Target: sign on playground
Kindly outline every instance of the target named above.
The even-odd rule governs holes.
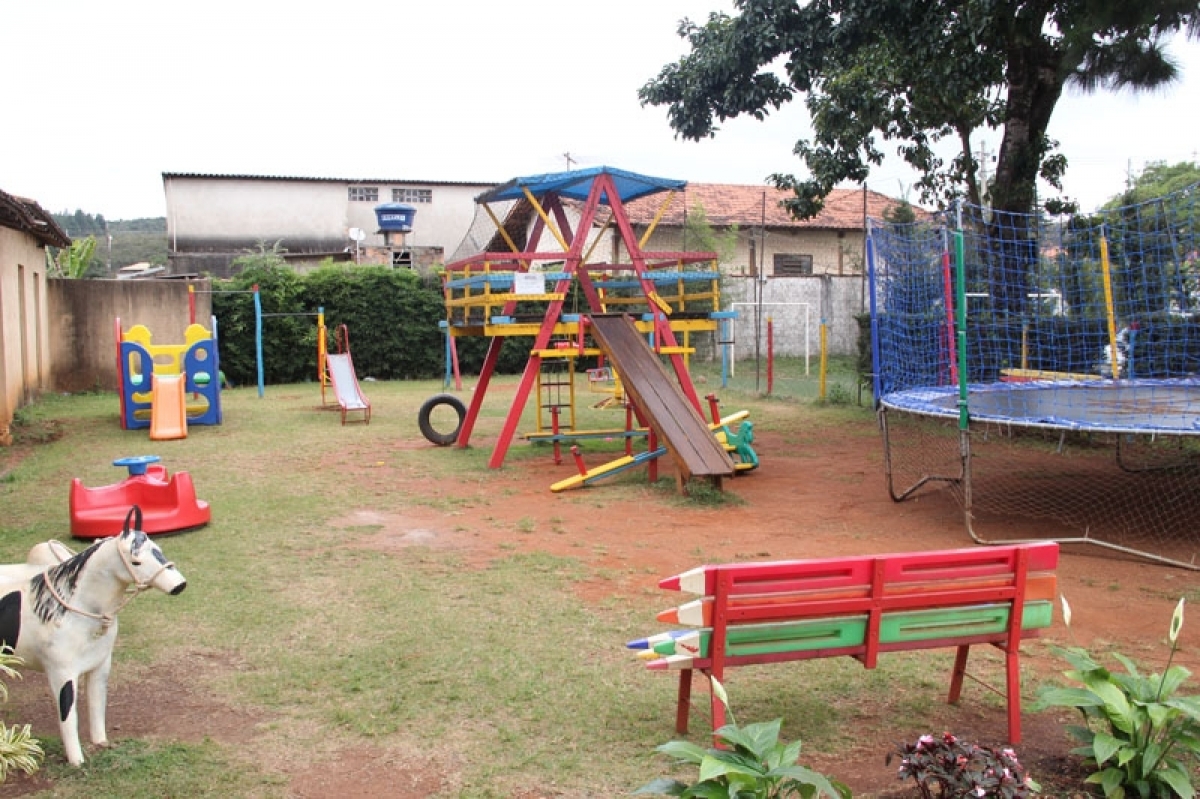
[[[514,293],[520,295],[541,295],[546,293],[545,284],[545,276],[539,273],[514,273]]]

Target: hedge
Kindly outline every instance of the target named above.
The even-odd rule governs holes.
[[[229,279],[213,281],[213,312],[217,319],[222,370],[234,385],[257,383],[255,321],[252,288],[257,285],[263,314],[262,338],[264,382],[271,384],[313,381],[317,379],[317,311],[323,308],[330,352],[338,351],[338,336],[344,325],[358,376],[391,380],[435,378],[445,373],[445,334],[439,323],[445,317],[440,279],[423,278],[413,272],[381,266],[326,266],[302,275],[283,265],[254,266]],[[529,338],[505,338],[496,371],[511,374],[524,368],[532,342]],[[479,372],[489,341],[481,336],[456,340],[460,368],[465,375]]]

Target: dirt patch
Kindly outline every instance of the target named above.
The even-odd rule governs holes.
[[[796,444],[765,431],[755,440],[764,467],[726,483],[739,502],[709,508],[668,502],[642,482],[611,483],[554,495],[548,487],[572,472],[569,457],[557,466],[550,456],[506,468],[489,480],[486,509],[473,508],[468,532],[460,514],[419,507],[394,515],[361,508],[333,522],[340,527],[376,527],[357,544],[384,551],[418,544],[463,552],[465,561],[480,563],[516,551],[540,551],[585,561],[596,577],[575,587],[583,601],[596,602],[653,588],[659,578],[711,560],[815,557],[971,546],[960,506],[948,491],[929,491],[897,504],[887,494],[878,437],[849,435]],[[1167,651],[1162,643],[1174,602],[1195,585],[1195,573],[1150,563],[1094,546],[1064,546],[1058,586],[1072,600],[1074,631],[1080,644],[1115,647],[1155,668],[1163,667]],[[967,740],[990,745],[1003,745],[1007,729],[1004,710],[964,702],[959,706],[936,705],[922,730],[898,730],[884,708],[863,708],[854,722],[857,745],[848,751],[805,757],[809,764],[848,783],[857,795],[914,796],[883,760],[890,749],[925,732],[951,730]],[[1063,727],[1069,718],[1025,713],[1020,753],[1025,766],[1041,779],[1048,795],[1078,796],[1083,774]],[[1045,674],[1062,672],[1063,664],[1040,647],[1030,647],[1023,660],[1026,669]],[[1044,525],[1028,519],[1004,519],[1004,534],[1024,539],[1044,535]],[[436,497],[445,491],[445,484],[408,484],[406,489]],[[1188,643],[1175,659],[1195,670],[1198,664]],[[1051,636],[1065,641],[1059,621]]]
[[[948,491],[932,491],[896,505],[887,494],[877,436],[827,434],[819,441],[786,441],[768,431],[755,431],[763,468],[728,482],[726,491],[739,501],[716,507],[676,504],[642,482],[609,483],[556,495],[548,486],[572,473],[569,459],[557,466],[550,456],[506,467],[486,480],[459,484],[407,476],[403,489],[426,502],[395,514],[359,507],[330,522],[336,528],[360,531],[353,546],[385,551],[417,546],[454,550],[470,565],[522,551],[539,551],[579,559],[596,576],[575,588],[586,603],[655,590],[658,577],[716,560],[813,557],[971,546],[959,507]],[[1079,644],[1112,645],[1158,670],[1168,654],[1163,641],[1174,601],[1196,585],[1196,573],[1144,562],[1096,547],[1065,547],[1059,571],[1059,589],[1071,599]],[[242,666],[228,653],[197,649],[149,672],[116,669],[111,692],[110,735],[247,744],[265,720],[223,701],[205,682]],[[982,744],[1001,744],[1007,731],[1003,710],[965,702],[956,708],[937,704],[921,730],[897,730],[885,707],[862,707],[853,721],[857,745],[835,754],[807,752],[805,762],[848,783],[857,795],[912,796],[883,758],[892,748],[925,732],[949,731]],[[424,753],[364,745],[312,754],[305,762],[272,764],[290,777],[289,796],[433,796],[454,790],[453,772]],[[1025,714],[1021,758],[1055,796],[1070,796],[1079,784],[1078,763],[1067,754],[1071,745],[1056,714]],[[10,706],[15,718],[29,718],[38,734],[57,735],[50,702],[37,692],[21,691]],[[360,471],[365,496],[395,489],[395,475],[383,468]],[[1030,647],[1023,661],[1029,671],[1060,672],[1063,666],[1040,647]],[[1175,661],[1197,671],[1196,626],[1183,628],[1183,649]],[[46,784],[18,776],[0,790],[0,797],[17,796]],[[1008,520],[1005,533],[1036,537],[1043,531],[1037,522]],[[169,719],[156,711],[157,698],[173,707]],[[468,507],[439,500],[464,496]],[[567,794],[530,792],[519,799]],[[1060,621],[1051,636],[1064,639]]]

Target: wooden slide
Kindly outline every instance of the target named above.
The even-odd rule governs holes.
[[[621,377],[623,386],[674,461],[680,487],[692,476],[709,478],[719,486],[721,478],[734,475],[735,465],[708,425],[664,368],[658,358],[629,316],[593,316],[590,331]]]

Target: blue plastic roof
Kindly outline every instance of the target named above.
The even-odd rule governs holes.
[[[528,189],[537,199],[550,192],[558,192],[561,197],[583,201],[588,198],[594,181],[598,176],[606,174],[611,176],[621,203],[663,191],[681,189],[686,186],[686,181],[646,176],[606,166],[600,166],[584,169],[515,178],[476,197],[478,203],[520,199],[525,196],[524,189]],[[604,204],[611,204],[606,196],[600,201]]]

